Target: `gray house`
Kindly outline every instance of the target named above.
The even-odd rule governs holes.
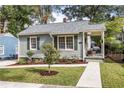
[[[45,24],[41,25],[37,25],[30,27],[23,31],[19,33],[19,57],[27,57],[26,53],[30,50],[34,51],[35,53],[33,57],[36,58],[42,58],[44,57],[40,49],[45,43],[53,43],[55,48],[60,51],[60,55],[62,59],[64,57],[68,58],[72,58],[74,56],[78,57],[78,58],[83,60],[86,58],[104,58],[104,37],[105,25],[103,24],[92,24],[87,21],[82,21],[78,22],[74,22],[58,23]]]

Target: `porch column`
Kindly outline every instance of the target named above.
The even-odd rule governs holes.
[[[104,31],[101,32],[101,37],[102,43],[101,41],[102,45],[101,43],[102,49],[101,54],[102,52],[102,55],[103,59],[105,54],[105,50],[104,39]]]
[[[89,31],[87,34],[87,50],[90,50],[91,48],[91,35],[90,37],[91,33]]]
[[[85,32],[83,32],[82,36],[83,34],[83,39],[82,37],[83,41],[82,39],[83,45],[82,44],[83,49],[83,59],[84,61],[86,56],[85,45]]]

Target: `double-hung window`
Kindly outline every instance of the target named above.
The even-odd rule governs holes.
[[[74,50],[74,36],[72,35],[68,35],[66,36],[58,36],[58,49],[63,50]]]
[[[65,37],[61,36],[60,38],[59,36],[59,43],[58,41],[59,45],[59,49],[65,49]]]
[[[4,45],[0,45],[0,55],[4,55]]]
[[[30,36],[30,50],[37,50],[37,37],[36,36],[32,36],[31,38]]]

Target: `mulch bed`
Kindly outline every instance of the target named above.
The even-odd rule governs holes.
[[[25,65],[36,65],[47,64],[44,62],[39,62],[37,63],[33,62],[29,62],[31,63],[21,64],[17,63],[9,65],[10,66]],[[89,62],[85,62],[81,60],[78,61],[73,63],[63,62],[65,61],[61,61],[58,63],[54,63],[57,64],[87,64]]]
[[[113,58],[109,56],[106,56],[106,58],[108,58],[116,62],[117,63],[124,63],[124,59],[120,60],[116,60]]]
[[[50,76],[58,74],[60,72],[54,71],[50,71],[50,73],[47,71],[43,71],[39,73],[41,74],[39,75],[46,76]]]

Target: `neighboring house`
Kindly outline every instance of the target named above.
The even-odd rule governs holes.
[[[0,36],[0,59],[12,58],[16,56],[18,52],[18,39],[11,34],[9,33],[1,33]]]
[[[91,58],[89,57],[98,58],[104,58],[104,37],[105,25],[103,24],[92,24],[87,21],[81,21],[79,22],[75,22],[57,23],[45,24],[41,25],[37,25],[30,27],[23,31],[18,34],[19,38],[19,57],[27,57],[26,53],[30,50],[34,51],[35,53],[33,57],[36,58],[42,58],[44,57],[40,48],[46,43],[53,43],[55,48],[60,51],[60,57],[62,58],[64,57],[69,58],[73,58],[74,55],[80,59]],[[98,37],[96,40],[100,42],[100,45],[96,47],[92,47],[92,43],[94,37]],[[97,49],[100,49],[100,52],[96,52],[97,48],[98,47],[100,47]],[[93,53],[89,53],[89,51],[91,52]]]

